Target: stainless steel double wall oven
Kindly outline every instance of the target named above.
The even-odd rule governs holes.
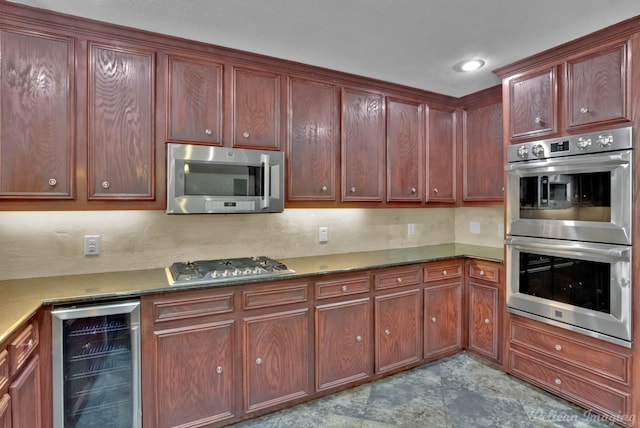
[[[506,219],[507,305],[510,312],[525,316],[629,347],[632,341],[632,265],[633,131],[631,126],[593,133],[519,144],[507,147]]]

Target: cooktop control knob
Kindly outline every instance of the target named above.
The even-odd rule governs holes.
[[[576,144],[579,150],[584,150],[590,147],[592,143],[590,138],[582,137],[580,137],[577,142]]]
[[[527,157],[528,151],[528,149],[524,146],[520,146],[517,151],[517,153],[518,157],[523,158]]]
[[[539,157],[544,154],[544,148],[542,145],[538,144],[537,144],[532,147],[532,154],[538,157]]]
[[[597,141],[598,145],[603,148],[606,147],[610,147],[613,142],[613,136],[611,135],[599,135]]]

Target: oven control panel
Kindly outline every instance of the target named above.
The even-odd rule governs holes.
[[[592,153],[633,149],[633,135],[632,126],[607,130],[588,134],[567,136],[557,138],[517,144],[511,145],[507,147],[507,162],[515,162]]]

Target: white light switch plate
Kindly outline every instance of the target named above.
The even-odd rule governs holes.
[[[319,227],[319,241],[320,243],[324,243],[328,242],[329,238],[328,237],[328,227],[324,226],[325,227]]]

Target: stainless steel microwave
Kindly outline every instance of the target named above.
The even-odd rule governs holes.
[[[283,152],[228,148],[199,145],[168,143],[167,148],[167,214],[241,213],[270,213],[284,211],[284,156]]]

